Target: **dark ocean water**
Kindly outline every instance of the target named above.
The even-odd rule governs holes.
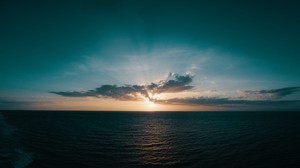
[[[0,116],[0,168],[63,168],[67,167],[76,168],[121,167],[228,167],[300,167],[300,112],[188,112],[160,113],[156,112],[148,113],[102,112],[71,112],[21,111],[1,111]]]

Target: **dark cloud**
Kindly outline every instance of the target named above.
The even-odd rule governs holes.
[[[111,98],[121,100],[143,100],[146,98],[150,101],[162,104],[175,104],[194,105],[217,106],[228,106],[232,107],[249,106],[284,106],[289,105],[296,106],[300,106],[300,100],[277,100],[283,97],[299,91],[300,87],[289,87],[277,89],[265,90],[253,90],[255,91],[247,90],[241,92],[245,95],[238,98],[207,97],[185,98],[177,98],[161,100],[156,100],[156,95],[162,93],[175,93],[190,90],[194,88],[190,84],[193,79],[193,75],[189,74],[181,75],[170,73],[167,78],[156,83],[152,83],[148,85],[127,85],[123,86],[111,85],[103,85],[99,87],[92,90],[84,91],[80,92],[76,91],[50,92],[52,93],[68,97],[88,97]],[[255,97],[253,100],[253,95]]]
[[[298,105],[300,108],[300,101],[298,100],[285,100],[281,101],[275,100],[236,100],[228,98],[221,98],[215,97],[211,98],[203,97],[200,97],[196,98],[177,98],[157,101],[157,103],[166,104],[172,104],[191,105],[196,105],[215,106],[270,106],[289,105]]]
[[[247,96],[252,96],[252,95],[258,98],[265,99],[279,99],[283,97],[294,93],[300,91],[300,87],[286,87],[284,88],[277,89],[265,90],[257,90],[253,91],[249,90],[241,91]]]
[[[153,91],[158,93],[169,92],[179,92],[192,89],[194,87],[187,84],[189,84],[192,82],[193,76],[190,74],[188,74],[181,76],[177,74],[174,74],[170,73],[167,79],[168,80],[161,80],[156,87],[154,87]],[[173,77],[175,79],[170,79]]]
[[[78,91],[64,92],[66,91],[58,92],[55,91],[49,92],[63,96],[70,97],[104,97],[117,99],[122,100],[139,100],[147,98],[151,101],[156,101],[155,95],[162,93],[173,93],[180,92],[192,89],[194,87],[189,85],[192,81],[193,75],[189,74],[181,75],[170,73],[166,80],[161,80],[157,83],[152,83],[148,85],[127,85],[123,86],[109,85],[103,85],[97,88],[92,90],[79,92]]]
[[[100,87],[96,88],[96,89],[83,92],[74,91],[70,92],[55,92],[53,91],[49,93],[52,93],[57,94],[62,96],[71,97],[102,97],[113,98],[121,100],[138,100],[140,99],[142,95],[147,95],[145,88],[141,86],[135,85],[119,86],[121,87],[114,85],[103,85]]]

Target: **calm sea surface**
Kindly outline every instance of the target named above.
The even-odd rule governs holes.
[[[0,168],[63,168],[68,167],[72,168],[129,167],[214,167],[266,167],[270,168],[277,167],[300,167],[300,112],[175,112],[165,113],[153,112],[149,113],[113,112],[73,112],[21,111],[1,111],[0,116]]]

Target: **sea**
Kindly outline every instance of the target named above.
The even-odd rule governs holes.
[[[0,111],[0,168],[115,168],[138,167],[172,167],[183,168],[187,167],[198,168],[272,168],[276,167],[289,168],[300,168],[300,112],[267,112],[263,111],[249,112],[104,112],[76,111]]]

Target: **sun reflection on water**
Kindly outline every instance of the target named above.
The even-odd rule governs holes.
[[[139,157],[139,161],[144,165],[148,165],[163,164],[161,163],[168,164],[173,164],[175,160],[172,160],[172,152],[173,148],[170,139],[168,124],[163,121],[159,119],[151,119],[146,121],[148,122],[144,124],[143,135],[139,137],[138,141]]]

